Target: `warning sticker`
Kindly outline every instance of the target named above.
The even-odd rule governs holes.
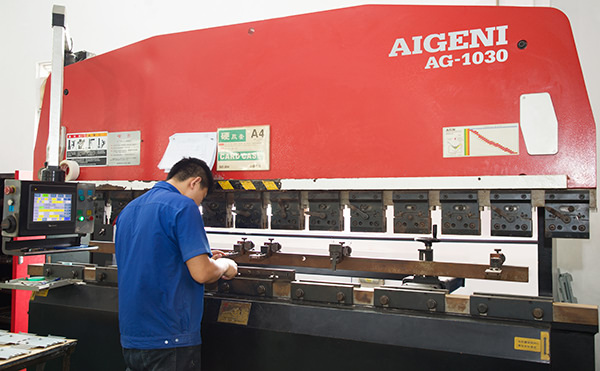
[[[104,166],[117,166],[140,165],[141,131],[119,132],[110,133],[105,131],[103,132],[73,133],[66,135],[66,159],[76,161],[81,167]]]
[[[543,330],[540,334],[540,339],[519,337],[514,337],[514,349],[517,350],[533,352],[540,353],[540,359],[548,361],[550,360],[550,343],[549,332]]]
[[[108,157],[107,162],[108,166],[135,166],[140,165],[140,155],[141,135],[141,131],[133,131],[129,132],[119,132],[109,133],[108,138],[109,147],[108,148]]]
[[[66,159],[75,161],[81,166],[107,166],[108,144],[108,132],[91,132],[89,133],[83,133],[67,134],[66,139]]]
[[[463,157],[502,156],[519,155],[519,126],[517,122],[510,124],[498,124],[473,126],[443,127],[443,154],[444,158]]]
[[[217,322],[225,323],[229,323],[247,326],[252,303],[222,301],[221,304],[217,320]]]
[[[217,171],[224,171],[255,170],[269,170],[270,162],[270,127],[267,125],[263,126],[256,126],[218,129],[217,134],[218,141],[217,154]]]

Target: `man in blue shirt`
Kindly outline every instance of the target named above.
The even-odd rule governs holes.
[[[221,252],[211,253],[199,206],[213,185],[212,174],[205,162],[194,158],[186,158],[175,164],[169,173],[166,181],[159,182],[150,190],[127,205],[117,218],[115,245],[118,268],[119,300],[119,323],[124,357],[128,370],[200,370],[201,323],[203,311],[204,283],[214,282],[220,278],[231,279],[237,275],[237,265],[233,260],[221,257]]]

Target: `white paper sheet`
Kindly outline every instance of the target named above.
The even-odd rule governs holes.
[[[185,157],[194,157],[204,160],[211,170],[215,162],[217,146],[216,132],[206,132],[204,133],[178,133],[174,134],[169,137],[169,143],[165,152],[161,160],[158,165],[158,168],[168,172],[175,163]]]

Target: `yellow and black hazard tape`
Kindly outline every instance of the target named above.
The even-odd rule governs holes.
[[[230,191],[235,190],[258,191],[276,191],[281,189],[281,184],[280,180],[216,180],[215,183],[215,190],[221,190]]]

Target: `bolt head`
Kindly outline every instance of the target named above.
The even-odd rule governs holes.
[[[389,304],[390,300],[388,296],[384,295],[380,297],[380,301],[379,299],[381,305],[385,305],[384,306]]]
[[[539,308],[534,308],[532,312],[532,314],[534,318],[539,320],[543,318],[544,314],[544,313],[543,309]]]
[[[300,288],[298,288],[295,293],[295,296],[298,298],[303,298],[304,296],[304,291]]]
[[[479,303],[481,304],[478,304],[477,309],[480,314],[486,314],[488,312],[488,308],[487,304],[483,303]]]
[[[435,309],[437,306],[437,302],[433,299],[428,299],[426,305],[427,303],[427,308],[430,310],[435,310]]]
[[[343,302],[345,299],[345,294],[342,292],[337,292],[336,297],[336,298],[338,302]]]

